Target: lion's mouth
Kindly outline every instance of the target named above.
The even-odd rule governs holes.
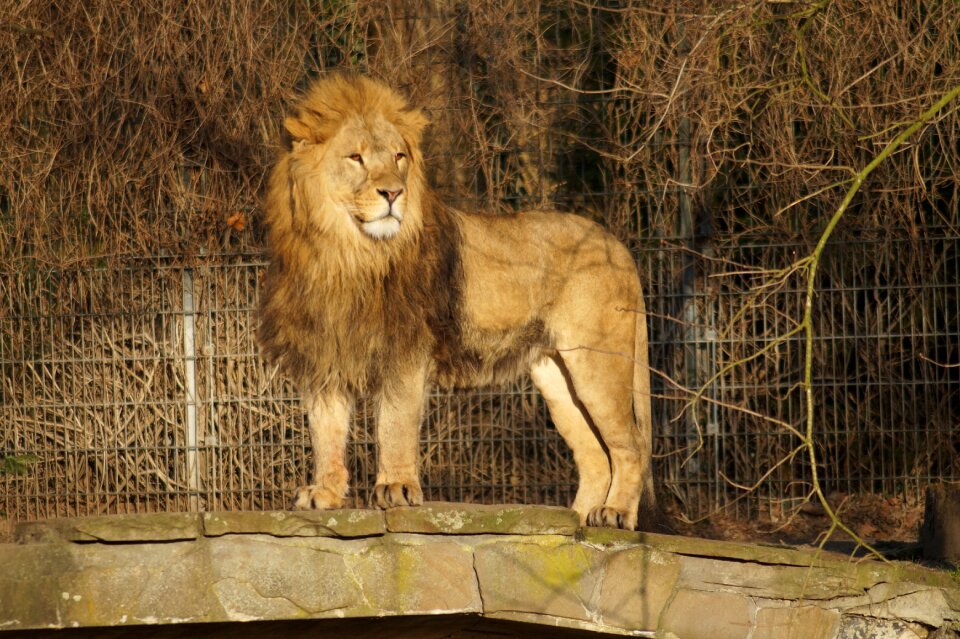
[[[401,222],[400,217],[391,210],[372,220],[366,220],[354,214],[354,218],[364,233],[376,239],[388,239],[396,234],[399,230]]]
[[[361,225],[370,223],[374,223],[385,219],[391,217],[396,218],[399,222],[399,218],[391,210],[371,220],[366,220],[362,217],[360,215],[354,214],[354,219]]]

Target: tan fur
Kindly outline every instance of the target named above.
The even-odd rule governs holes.
[[[294,499],[297,508],[339,508],[348,492],[344,459],[350,408],[357,394],[369,393],[378,400],[379,467],[373,502],[381,507],[423,503],[418,474],[418,437],[425,392],[430,383],[459,387],[503,383],[528,370],[544,395],[559,432],[572,447],[581,483],[573,505],[585,523],[636,528],[639,501],[653,505],[650,459],[651,420],[645,320],[641,288],[631,254],[595,223],[572,215],[542,212],[497,217],[459,212],[444,206],[426,186],[419,143],[426,118],[387,86],[363,77],[333,76],[316,82],[284,125],[293,140],[272,173],[265,205],[271,263],[263,284],[259,337],[264,354],[299,384],[306,404],[316,462],[313,484],[299,490]]]

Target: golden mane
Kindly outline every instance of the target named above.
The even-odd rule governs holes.
[[[447,211],[426,188],[419,146],[426,118],[392,90],[367,78],[336,75],[315,82],[285,125],[296,145],[300,140],[323,146],[347,120],[382,118],[394,126],[408,144],[412,165],[406,187],[418,203],[419,224],[409,223],[406,234],[388,242],[371,242],[366,238],[344,234],[324,216],[305,210],[299,186],[290,174],[290,148],[281,155],[269,179],[265,205],[270,264],[264,276],[258,338],[267,360],[275,363],[302,388],[317,390],[334,389],[354,394],[376,388],[391,375],[399,359],[428,354],[434,347],[431,328],[454,325],[451,317],[440,317],[453,311],[457,291],[444,283],[455,281],[457,230]]]
[[[347,119],[355,117],[366,118],[381,116],[395,126],[411,148],[419,149],[423,129],[427,123],[427,119],[420,110],[413,107],[400,95],[387,86],[366,77],[342,74],[334,74],[313,82],[296,107],[297,115],[285,119],[285,125],[292,135],[316,143],[322,143],[330,138]]]

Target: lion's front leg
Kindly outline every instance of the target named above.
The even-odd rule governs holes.
[[[293,508],[304,510],[322,510],[342,507],[349,488],[348,474],[345,464],[345,449],[353,403],[351,399],[337,393],[310,394],[305,392],[303,400],[306,409],[314,460],[313,484],[299,488],[293,498]]]
[[[409,371],[398,378],[387,382],[380,399],[377,427],[377,440],[379,464],[377,478],[371,504],[380,508],[422,505],[423,495],[419,479],[419,430],[422,417],[427,380],[427,367],[423,366]]]

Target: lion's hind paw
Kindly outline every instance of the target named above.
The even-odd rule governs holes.
[[[636,515],[630,517],[626,511],[608,506],[600,506],[593,509],[588,513],[587,522],[588,526],[607,527],[632,530],[636,529]]]
[[[383,483],[375,485],[373,494],[372,505],[379,508],[383,509],[402,506],[418,506],[423,504],[423,495],[422,490],[418,483],[400,482],[394,482],[387,484]]]

